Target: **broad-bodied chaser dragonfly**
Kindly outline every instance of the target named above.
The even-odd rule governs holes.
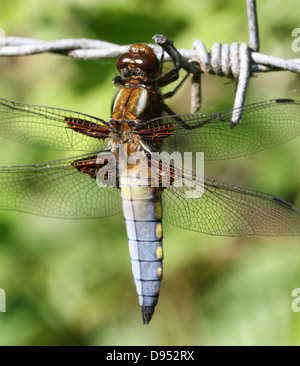
[[[176,178],[184,176],[184,170],[172,163],[164,164],[163,159],[151,160],[153,153],[164,152],[168,153],[203,152],[206,160],[218,160],[246,156],[289,140],[300,134],[300,101],[284,99],[267,101],[243,107],[240,125],[232,126],[233,117],[241,111],[236,109],[218,113],[177,115],[166,105],[165,99],[172,96],[173,92],[162,94],[161,88],[177,80],[180,66],[174,54],[169,52],[174,66],[168,73],[162,74],[162,64],[150,46],[143,44],[135,44],[116,61],[119,74],[113,81],[120,89],[113,104],[110,120],[106,121],[96,117],[67,110],[21,103],[0,99],[0,136],[36,147],[46,146],[50,149],[84,151],[85,155],[33,165],[0,167],[0,209],[21,211],[44,216],[68,219],[107,217],[123,211],[126,221],[132,269],[144,323],[149,323],[158,300],[162,276],[163,246],[162,218],[168,222],[179,227],[208,234],[228,236],[279,235],[300,235],[300,211],[290,203],[271,195],[225,183],[193,173],[186,178],[189,184],[181,186],[175,185]],[[139,160],[120,162],[120,153],[129,155],[143,153],[147,163],[140,166]],[[200,197],[191,197],[187,194],[192,185],[204,193]],[[152,187],[148,173],[154,169],[157,177],[156,184]],[[102,178],[100,184],[97,178],[99,174]],[[169,176],[169,184],[163,184]],[[144,173],[142,180],[138,173]]]

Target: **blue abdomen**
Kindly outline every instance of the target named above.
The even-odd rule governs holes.
[[[162,267],[163,253],[162,240],[163,236],[162,227],[162,216],[161,193],[157,188],[130,186],[121,186],[123,206],[123,210],[126,221],[127,232],[128,236],[132,270],[142,312],[143,322],[148,324],[151,318],[158,300],[162,276]]]

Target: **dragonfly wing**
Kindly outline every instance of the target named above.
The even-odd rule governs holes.
[[[300,101],[290,100],[272,100],[243,107],[241,122],[233,127],[232,123],[233,117],[240,113],[240,109],[236,109],[219,113],[205,114],[195,114],[179,116],[164,116],[148,122],[140,128],[139,133],[141,137],[144,141],[149,143],[159,140],[162,142],[161,151],[165,151],[171,153],[177,151],[183,154],[185,152],[204,152],[205,160],[220,160],[240,157],[249,155],[280,144],[300,135]]]
[[[0,98],[0,136],[7,138],[20,143],[40,148],[39,147],[57,150],[71,150],[91,152],[92,151],[102,151],[106,146],[106,140],[109,136],[110,130],[106,122],[95,117],[67,110],[55,108],[8,101]]]
[[[104,152],[98,156],[92,155],[85,155],[74,158],[55,161],[34,165],[7,167],[0,167],[0,209],[9,210],[14,210],[44,216],[67,219],[94,218],[115,215],[121,211],[121,199],[119,191],[115,188],[107,186],[99,187],[95,178],[95,174],[99,168],[96,162],[97,158],[102,156],[102,159],[109,159],[111,155],[108,155]]]
[[[172,186],[163,190],[162,200],[165,220],[170,223],[183,228],[213,235],[228,236],[251,236],[255,235],[270,236],[279,236],[300,235],[300,211],[295,207],[289,203],[274,196],[252,190],[239,187],[207,178],[201,179],[200,177],[195,183],[193,188],[185,186],[178,188]],[[188,198],[189,194],[194,190],[199,192],[203,189],[203,193],[202,197],[196,198]]]

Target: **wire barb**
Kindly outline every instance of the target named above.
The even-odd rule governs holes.
[[[256,0],[247,0],[247,11],[248,17],[249,37],[249,42],[250,48],[254,51],[258,52],[260,44],[259,43],[259,35],[258,22],[257,15]]]

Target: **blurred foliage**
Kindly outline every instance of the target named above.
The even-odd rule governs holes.
[[[124,219],[120,216],[99,220],[68,221],[48,219],[12,212],[0,212],[0,287],[7,291],[7,313],[0,313],[0,345],[281,345],[300,344],[300,315],[291,312],[292,289],[300,286],[299,238],[227,238],[211,237],[179,229],[166,224],[164,232],[165,262],[161,295],[155,315],[149,326],[142,326],[137,297],[131,275]],[[248,32],[245,1],[237,0],[171,1],[145,0],[70,0],[46,2],[34,0],[1,0],[0,26],[8,36],[21,36],[47,40],[84,37],[120,43],[150,42],[153,34],[162,33],[173,39],[177,48],[190,48],[194,39],[201,38],[209,50],[214,41],[225,43],[248,40]],[[115,74],[115,60],[89,61],[78,61],[48,54],[25,57],[0,59],[0,96],[7,99],[71,109],[109,119],[111,100],[111,80]],[[206,165],[206,175],[274,194],[300,205],[300,145],[299,139],[249,158]],[[292,30],[299,26],[298,0],[267,0],[258,2],[261,43],[261,52],[287,58],[300,56],[291,53]],[[248,103],[282,97],[300,99],[299,75],[282,72],[261,75],[251,80],[247,98]],[[203,81],[204,111],[214,111],[231,108],[234,100],[235,84],[219,77],[205,76]],[[0,165],[33,163],[68,156],[64,153],[39,151],[1,139]],[[189,112],[189,85],[169,103],[179,113]]]

